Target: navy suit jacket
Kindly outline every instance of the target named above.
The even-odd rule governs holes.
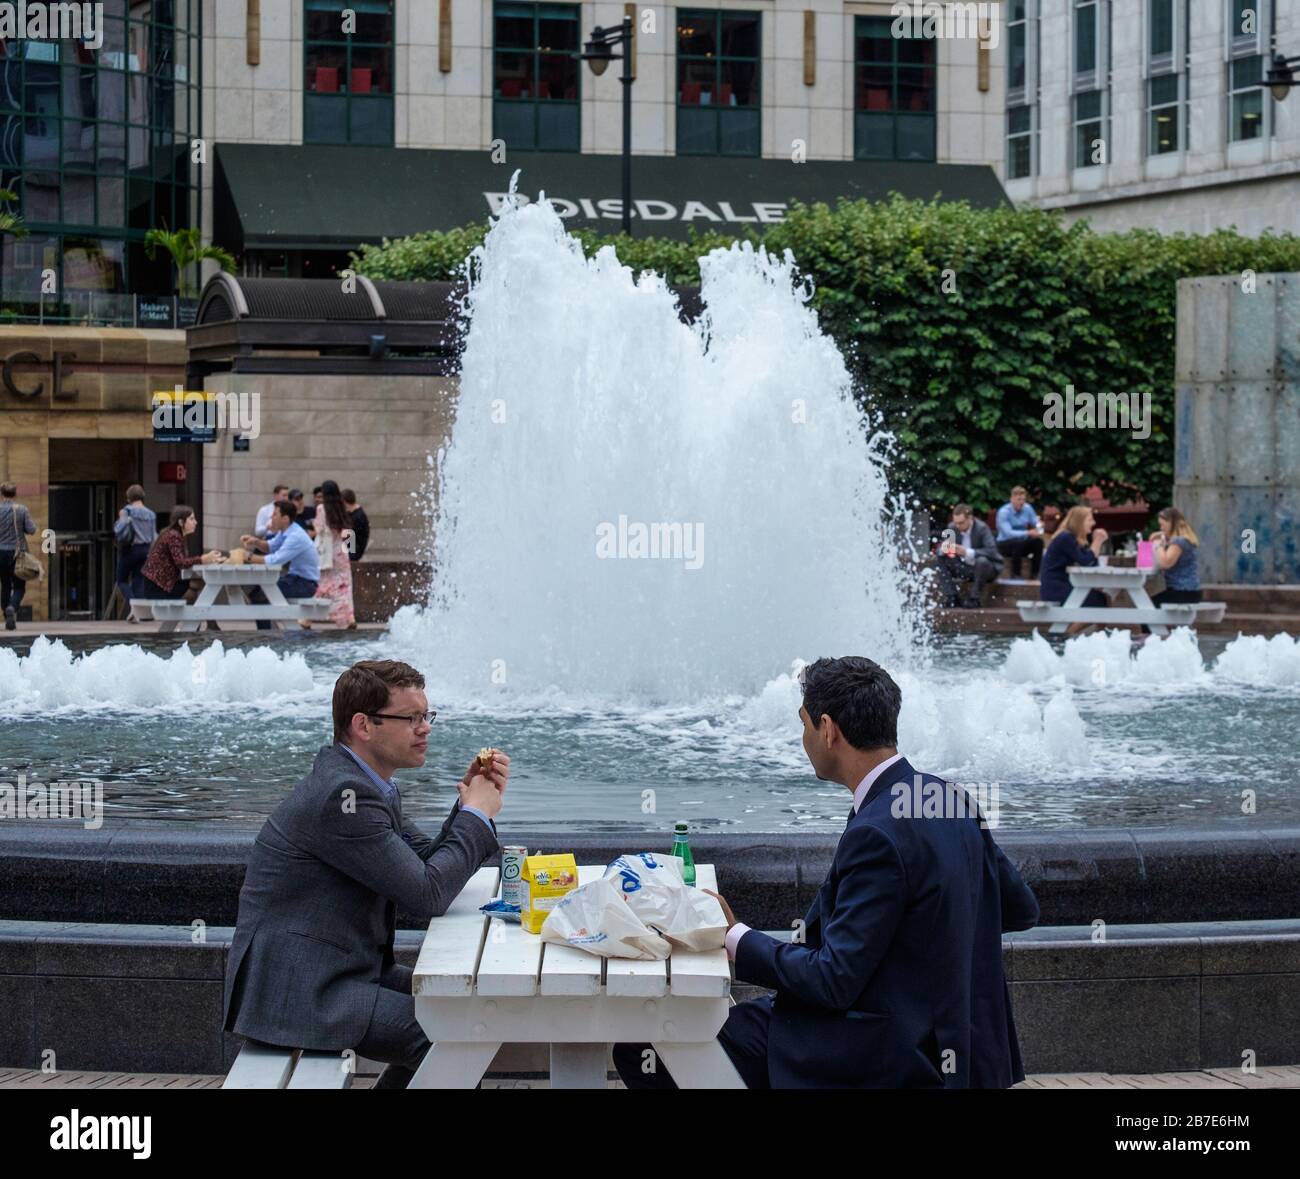
[[[943,801],[946,815],[960,815],[964,794],[934,775],[919,775],[904,758],[887,769],[873,785],[839,841],[829,873],[807,913],[802,944],[781,942],[757,931],[745,932],[735,951],[736,978],[776,990],[768,1036],[769,1080],[777,1088],[1005,1088],[1024,1078],[1002,963],[1001,932],[1031,928],[1040,914],[1034,895],[994,842],[971,803],[966,803],[967,817],[926,817],[912,805],[918,787]]]

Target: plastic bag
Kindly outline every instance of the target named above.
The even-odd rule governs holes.
[[[607,867],[605,876],[570,893],[549,915],[541,931],[544,940],[569,945],[603,956],[661,960],[668,957],[674,947],[689,950],[713,950],[724,946],[727,923],[720,905],[711,895],[684,885],[678,858],[646,852],[618,857]]]

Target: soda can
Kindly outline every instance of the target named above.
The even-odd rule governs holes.
[[[527,848],[520,846],[503,846],[502,851],[502,901],[517,907],[521,904],[521,880],[524,864],[528,854]]]

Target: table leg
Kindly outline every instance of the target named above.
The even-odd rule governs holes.
[[[1081,608],[1090,591],[1087,587],[1072,587],[1071,592],[1062,606],[1063,609]],[[1053,623],[1049,629],[1049,633],[1056,634],[1066,633],[1071,623],[1067,621]]]
[[[269,604],[280,606],[288,606],[289,602],[280,589],[276,581],[262,585],[263,591]],[[285,627],[281,620],[275,619],[271,621],[272,630],[282,631]]]
[[[218,584],[205,581],[203,587],[193,603],[194,607],[216,605],[221,588]],[[180,629],[187,632],[198,632],[203,624],[199,621],[181,623]]]
[[[407,1087],[413,1089],[472,1089],[477,1086],[501,1046],[500,1042],[462,1043],[442,1041],[433,1043]]]
[[[654,1043],[652,1047],[665,1064],[680,1089],[742,1089],[746,1086],[725,1051],[716,1039],[705,1043]]]
[[[1144,586],[1129,587],[1128,593],[1135,607],[1145,609],[1155,610],[1159,608],[1152,601]],[[1161,624],[1149,623],[1149,628],[1152,634],[1160,636],[1167,636],[1169,627]]]
[[[596,1043],[552,1043],[550,1047],[550,1084],[552,1089],[605,1089],[608,1083],[608,1045]]]

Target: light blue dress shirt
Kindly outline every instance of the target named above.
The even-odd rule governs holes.
[[[1029,528],[1039,529],[1040,525],[1034,509],[1026,502],[1017,513],[1009,502],[999,509],[996,516],[997,532],[997,541],[1004,541],[1025,537]]]
[[[400,801],[400,795],[394,782],[385,780],[379,775],[345,743],[337,742],[338,747],[347,752],[369,778],[380,788],[381,792]],[[491,821],[487,815],[478,808],[461,806],[462,813],[474,814],[487,825],[490,830],[494,830]]]
[[[313,541],[297,523],[293,523],[286,529],[272,534],[267,540],[268,548],[265,564],[272,567],[283,568],[286,573],[317,582],[321,579],[319,558]]]

